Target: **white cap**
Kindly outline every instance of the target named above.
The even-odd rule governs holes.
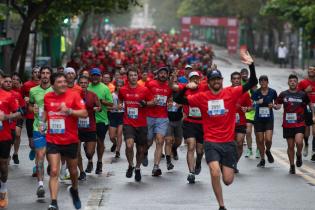
[[[196,76],[200,77],[199,73],[195,71],[191,72],[190,72],[188,76],[189,79],[194,76]]]
[[[75,70],[71,67],[66,67],[64,70],[65,75],[66,74],[71,73],[75,73],[76,74]]]
[[[192,66],[188,64],[185,66],[185,69],[189,68],[192,69]]]

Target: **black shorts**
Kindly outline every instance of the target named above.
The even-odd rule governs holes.
[[[106,134],[108,129],[108,125],[105,125],[105,123],[96,123],[96,134],[98,139],[102,141],[106,140],[105,139]]]
[[[125,141],[128,139],[134,139],[134,142],[139,145],[146,145],[147,143],[147,137],[148,129],[145,125],[145,127],[133,127],[129,125],[124,125],[123,128],[123,133]]]
[[[213,161],[217,161],[221,164],[228,167],[235,169],[237,164],[237,159],[238,159],[236,143],[234,142],[220,143],[208,142],[206,140],[204,144],[205,156],[207,163],[209,163]]]
[[[60,154],[62,156],[67,157],[65,158],[76,159],[78,156],[78,145],[80,144],[76,143],[65,145],[59,145],[47,142],[47,154]]]
[[[18,119],[16,125],[16,127],[24,128],[23,127],[24,120],[22,119]]]
[[[246,119],[246,122],[252,124],[254,124],[254,121],[249,119]]]
[[[11,133],[12,139],[11,144],[13,145],[15,141],[16,135],[16,131],[11,129]]]
[[[271,121],[256,121],[254,122],[254,126],[255,132],[266,132],[268,130],[273,130],[274,128],[274,122],[273,120]]]
[[[124,113],[122,112],[109,112],[108,114],[110,125],[110,127],[115,127],[116,129],[119,125],[123,125],[123,117]]]
[[[26,126],[27,134],[28,138],[33,138],[33,126],[34,120],[32,119],[26,119]]]
[[[82,142],[96,142],[97,140],[97,138],[96,131],[80,131],[80,129],[78,133],[79,139]]]
[[[9,141],[0,141],[0,158],[3,159],[8,159],[10,155],[11,144],[12,146],[12,143],[13,145],[12,140],[7,140]]]
[[[240,126],[236,126],[235,129],[235,133],[239,133],[246,134],[246,125],[238,125]]]
[[[312,117],[312,113],[306,110],[305,111],[305,122],[306,126],[312,126],[314,123]]]
[[[195,138],[197,143],[203,144],[203,129],[202,124],[187,122],[188,121],[184,121],[183,124],[183,133],[184,139],[193,138]]]
[[[288,138],[295,138],[295,135],[299,133],[300,133],[304,134],[305,132],[305,126],[300,126],[302,127],[288,128],[283,128],[283,138],[287,139]]]

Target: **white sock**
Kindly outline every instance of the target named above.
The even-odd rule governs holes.
[[[38,184],[39,186],[43,186],[43,184],[44,186],[43,181],[39,181]]]
[[[6,182],[4,182],[0,181],[1,185],[0,192],[2,193],[7,192],[7,189]]]

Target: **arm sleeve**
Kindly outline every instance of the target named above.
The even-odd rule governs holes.
[[[187,105],[189,104],[187,98],[185,96],[186,88],[183,88],[183,89],[176,93],[173,98],[174,101],[179,104],[187,104]]]
[[[250,75],[249,79],[247,83],[243,85],[243,93],[247,92],[249,90],[255,86],[255,84],[256,86],[258,82],[255,70],[255,66],[253,62],[250,66],[249,64],[250,74]]]

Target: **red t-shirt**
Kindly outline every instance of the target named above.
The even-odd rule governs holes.
[[[308,95],[310,99],[311,103],[315,103],[315,80],[314,82],[307,79],[303,79],[305,80],[300,81],[298,85],[298,89],[303,91],[310,85],[312,86],[312,90],[309,94],[308,92]]]
[[[84,118],[80,119],[79,120],[78,126],[80,131],[86,132],[91,132],[96,131],[96,124],[94,107],[98,106],[97,105],[97,101],[99,100],[97,96],[94,92],[89,91],[85,92],[82,91],[81,96],[83,100],[85,103],[86,108],[88,112],[88,118]]]
[[[152,100],[152,96],[151,96],[149,91],[148,88],[137,85],[137,87],[136,88],[132,88],[128,85],[123,87],[119,90],[119,92],[118,97],[120,101],[124,102],[124,112],[123,121],[125,125],[129,125],[133,127],[140,127],[147,126],[147,118],[146,120],[147,114],[145,108],[140,106],[140,101],[148,101]]]
[[[38,85],[39,85],[39,81],[37,82],[36,82],[32,80],[25,82],[22,87],[22,93],[23,97],[29,97],[30,89]],[[27,114],[25,116],[26,119],[34,119],[34,113],[27,112]]]
[[[156,80],[149,81],[146,85],[150,92],[152,96],[153,97],[158,101],[157,105],[148,108],[148,117],[159,118],[168,118],[167,106],[167,102],[170,97],[171,97],[172,93],[172,91],[167,82],[162,83]]]
[[[246,92],[241,96],[236,104],[237,111],[236,114],[236,126],[239,126],[246,125],[246,119],[245,112],[242,111],[242,107],[250,107],[252,106],[252,102],[250,96],[248,92]]]
[[[195,107],[187,105],[183,105],[184,121],[194,123],[202,124],[202,118],[200,110],[198,107]],[[208,90],[203,86],[204,87],[199,86],[197,89],[193,90],[189,89],[185,91],[185,95],[186,97],[192,95],[194,95],[200,92]],[[187,84],[179,84],[179,88],[182,90],[186,85]]]
[[[70,88],[69,86],[68,89],[80,95],[81,95],[82,89],[78,84],[74,84],[74,86]]]
[[[63,113],[59,112],[61,104],[65,103],[66,107],[70,108],[74,110],[78,110],[85,109],[84,101],[82,100],[80,95],[68,89],[65,94],[58,95],[54,92],[47,93],[44,97],[44,109],[47,114],[48,127],[46,136],[47,142],[60,145],[66,145],[79,142],[78,137],[78,118],[72,116],[68,116]]]
[[[12,95],[14,98],[17,104],[18,108],[21,107],[21,108],[26,106],[24,99],[23,99],[21,94],[20,93],[13,90],[9,91],[13,94]],[[12,120],[10,123],[10,127],[13,131],[14,129],[15,131],[16,125],[17,120]]]
[[[4,114],[8,115],[8,114],[16,112],[18,108],[18,105],[16,100],[11,92],[6,91],[2,89],[0,89],[0,111],[4,112]],[[10,125],[8,120],[4,121],[0,121],[0,140],[1,142],[6,141],[11,141],[12,139]]]
[[[236,105],[237,101],[242,94],[242,85],[237,87],[230,87],[224,88],[221,92],[217,94],[213,94],[211,90],[204,91],[194,95],[187,97],[190,106],[198,107],[201,111],[203,122],[204,140],[208,142],[215,142],[219,143],[230,142],[234,141],[235,118],[236,112]]]

